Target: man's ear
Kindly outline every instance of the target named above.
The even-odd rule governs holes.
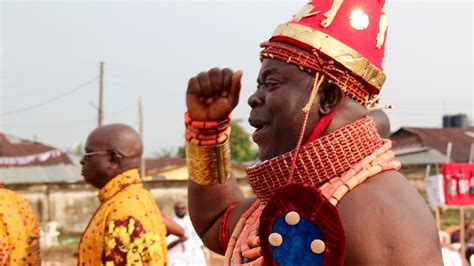
[[[116,151],[112,151],[110,154],[109,161],[109,168],[115,167],[120,164],[121,160],[122,160],[122,156],[118,153]]]
[[[343,97],[342,89],[340,87],[337,83],[330,81],[328,82],[323,84],[320,89],[320,102],[319,113],[323,115],[326,115],[333,111],[338,105],[342,99]]]

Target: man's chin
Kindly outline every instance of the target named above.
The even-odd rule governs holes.
[[[261,147],[259,146],[257,153],[257,158],[259,161],[263,161],[263,151]]]
[[[87,177],[87,176],[83,174],[84,180],[85,182],[91,185],[96,188],[97,188],[99,187],[95,184],[93,183],[95,182],[91,182],[91,179]]]
[[[258,159],[261,161],[265,161],[273,158],[274,156],[271,151],[270,151],[266,148],[260,147],[259,145],[258,155]]]

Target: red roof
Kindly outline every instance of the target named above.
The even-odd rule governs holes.
[[[23,139],[11,135],[0,133],[0,157],[20,157],[24,156],[33,155],[54,150],[57,150],[57,148],[37,142]],[[26,165],[26,166],[41,166],[61,164],[72,164],[72,162],[69,158],[65,153],[61,153],[61,155],[56,157],[51,157],[43,162],[36,160]],[[12,165],[7,167],[24,167],[25,165]]]
[[[452,142],[451,160],[457,162],[467,162],[469,159],[470,148],[474,141],[474,128],[426,128],[404,127],[391,135],[391,140],[395,141],[394,149],[412,146],[418,146],[434,148],[444,154],[446,154],[448,142]]]

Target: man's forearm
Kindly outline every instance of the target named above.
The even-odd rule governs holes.
[[[167,235],[171,234],[181,238],[185,236],[185,232],[183,228],[170,218],[166,216],[167,217],[163,217],[163,222],[166,228],[167,234]]]
[[[170,250],[180,243],[187,241],[187,237],[183,237],[178,239],[177,239],[171,242],[167,245],[167,249]]]
[[[188,183],[188,203],[190,216],[196,231],[207,247],[214,251],[222,253],[222,249],[219,243],[219,226],[221,218],[226,209],[233,204],[240,204],[245,198],[234,178],[232,178],[224,183],[207,186],[199,185],[190,180]],[[228,224],[231,226],[236,223],[232,221]]]
[[[228,231],[232,230],[236,222],[235,217],[239,217],[242,204],[244,202],[244,197],[236,181],[231,175],[230,143],[229,138],[230,128],[228,127],[230,123],[230,119],[225,120],[224,127],[219,129],[223,133],[225,138],[219,138],[216,144],[210,143],[208,146],[206,141],[197,139],[204,136],[209,139],[209,135],[197,134],[195,129],[193,125],[199,128],[215,127],[219,128],[222,123],[202,122],[193,121],[189,118],[186,123],[187,125],[187,135],[186,156],[189,176],[188,187],[188,203],[190,216],[196,231],[207,247],[216,252],[223,254],[227,240]],[[222,218],[227,208],[234,204],[239,211],[229,211],[224,220]],[[221,229],[221,221],[224,221]]]

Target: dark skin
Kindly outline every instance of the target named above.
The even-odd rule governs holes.
[[[472,217],[471,213],[470,212],[466,212],[464,216],[464,217],[465,239],[466,243],[472,243],[474,239],[474,233],[471,227]],[[451,235],[451,243],[460,243],[460,230],[455,230]]]
[[[121,173],[134,168],[139,168],[143,149],[141,138],[137,132],[129,126],[124,124],[111,124],[99,127],[90,133],[87,139],[85,149],[86,153],[100,151],[108,151],[106,152],[83,157],[81,161],[82,167],[82,173],[86,182],[99,189],[103,187],[113,178]],[[163,221],[167,230],[167,234],[173,234],[181,238],[178,243],[187,240],[184,229],[170,219],[165,218]]]
[[[184,203],[179,201],[180,202],[176,202],[174,206],[175,215],[180,218],[183,218],[186,214],[186,207]]]
[[[375,111],[370,111],[368,114],[369,117],[373,119],[374,123],[376,124],[377,130],[380,136],[387,139],[390,138],[390,121],[386,113],[382,110],[373,110]]]
[[[163,221],[166,227],[167,232],[167,236],[168,235],[172,234],[180,238],[172,242],[167,245],[168,250],[173,248],[174,247],[178,244],[186,241],[188,238],[185,233],[185,230],[179,225],[169,217],[165,215],[163,215]]]
[[[128,125],[120,124],[112,124],[103,126],[97,128],[89,134],[86,142],[85,149],[86,153],[90,152],[105,151],[101,153],[83,157],[80,162],[82,165],[82,174],[86,182],[99,189],[103,187],[114,177],[125,171],[140,167],[141,158],[143,151],[143,147],[141,139],[137,132]]]
[[[163,214],[163,221],[166,227],[167,235],[167,236],[171,234],[181,238],[183,238],[183,241],[187,240],[187,236],[186,238],[185,235],[184,229],[175,222],[168,217],[165,217]]]
[[[185,202],[178,201],[180,202],[176,202],[174,206],[174,210],[177,217],[182,218],[186,215],[186,207],[184,203]],[[177,224],[172,220],[171,219],[167,219],[172,222],[178,226],[183,230],[183,232],[182,236],[180,236],[176,235],[180,238],[168,244],[168,250],[174,247],[178,244],[183,242],[187,240],[189,238],[185,235],[185,231]]]
[[[438,236],[434,221],[427,207],[421,197],[401,174],[395,171],[386,171],[370,178],[345,196],[337,206],[347,237],[346,265],[442,265]],[[303,114],[301,110],[307,102],[312,86],[314,77],[302,71],[297,67],[274,59],[264,59],[258,77],[258,90],[247,100],[252,109],[249,121],[256,129],[253,138],[259,147],[259,160],[266,160],[287,152],[295,148],[303,120]],[[237,204],[229,220],[230,232],[234,228],[241,214],[254,202],[255,198],[244,198],[235,180],[231,179],[227,183],[210,186],[202,186],[188,181],[188,200],[190,215],[196,230],[203,240],[207,247],[223,255],[218,239],[219,222],[224,211],[231,204]],[[241,72],[232,73],[228,68],[222,70],[214,68],[191,79],[188,86],[187,97],[188,112],[194,120],[214,120],[227,117],[238,102]],[[328,134],[367,115],[367,109],[348,97],[344,97],[336,84],[323,83],[313,103],[304,136],[306,140],[320,118],[332,111],[336,106],[340,106],[333,120],[323,134]],[[220,78],[224,76],[231,78]]]

